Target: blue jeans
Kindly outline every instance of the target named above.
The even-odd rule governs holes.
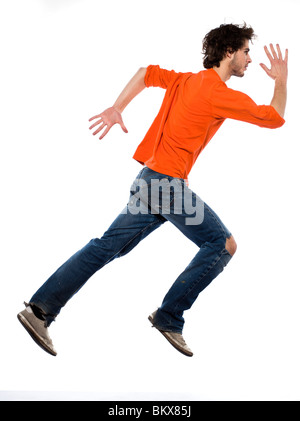
[[[232,257],[225,247],[226,241],[231,235],[219,218],[197,195],[190,190],[183,179],[175,178],[158,173],[144,166],[131,188],[129,202],[102,237],[93,239],[84,247],[76,253],[59,268],[38,290],[30,300],[30,304],[35,305],[43,314],[49,326],[69,299],[82,287],[91,276],[109,262],[128,253],[144,238],[168,220],[172,223],[188,238],[198,246],[199,250],[191,262],[175,281],[166,295],[156,314],[154,322],[155,326],[163,330],[181,333],[184,325],[183,312],[190,308],[202,290],[220,273]]]

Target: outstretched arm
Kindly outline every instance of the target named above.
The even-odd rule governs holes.
[[[90,130],[98,126],[100,126],[92,133],[95,135],[105,129],[98,139],[102,139],[109,131],[114,124],[119,124],[125,133],[128,132],[124,124],[122,119],[121,114],[125,108],[146,86],[144,80],[146,73],[147,68],[140,68],[138,71],[128,83],[123,90],[117,99],[113,106],[107,109],[101,113],[89,119],[89,121],[96,120],[94,124],[90,126]]]
[[[287,93],[288,59],[288,51],[286,48],[284,60],[282,56],[281,50],[278,44],[276,46],[277,54],[273,45],[274,44],[270,44],[271,53],[266,46],[264,48],[267,56],[270,61],[271,66],[270,70],[265,64],[260,64],[269,77],[275,80],[274,94],[270,106],[271,104],[283,119],[284,116],[287,99]]]

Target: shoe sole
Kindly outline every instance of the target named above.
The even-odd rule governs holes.
[[[168,332],[161,330],[154,325],[152,316],[151,314],[148,318],[148,320],[152,323],[152,327],[155,327],[168,341],[175,349],[181,353],[186,356],[191,357],[193,356],[193,353],[188,352],[182,348],[167,335],[168,333]]]
[[[20,313],[16,316],[22,325],[36,343],[38,345],[45,351],[50,354],[50,355],[55,356],[58,354],[54,351],[44,342],[42,337],[37,333],[33,327],[24,316]]]

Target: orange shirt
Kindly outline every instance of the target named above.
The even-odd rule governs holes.
[[[258,106],[250,97],[243,93],[229,88],[221,79],[215,70],[211,69],[202,71],[196,74],[192,73],[179,73],[162,69],[158,66],[149,65],[145,77],[145,83],[147,87],[153,86],[166,89],[166,93],[159,112],[143,140],[138,147],[133,158],[155,171],[174,177],[186,179],[198,156],[227,118],[239,120],[268,128],[276,128],[282,126],[285,121],[272,106],[264,105]]]

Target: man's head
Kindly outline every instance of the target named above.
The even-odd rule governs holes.
[[[229,58],[232,66],[232,75],[243,77],[247,63],[251,62],[249,55],[249,41],[255,37],[254,30],[245,24],[243,26],[231,24],[225,24],[212,30],[206,35],[203,41],[203,51],[204,57],[203,62],[204,68],[209,69],[215,67],[220,67],[220,64],[224,59]],[[245,59],[242,64],[243,59],[242,54],[245,54]]]

